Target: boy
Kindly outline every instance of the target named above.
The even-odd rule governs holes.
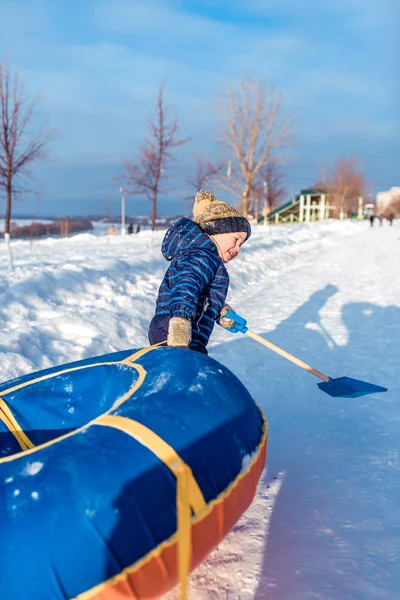
[[[207,354],[206,346],[216,321],[223,327],[228,328],[234,326],[234,321],[223,316],[229,308],[225,301],[229,285],[229,277],[225,264],[237,256],[243,243],[251,236],[250,222],[234,208],[222,201],[217,200],[210,192],[200,190],[195,197],[193,212],[193,219],[182,218],[167,231],[162,244],[162,253],[167,260],[172,261],[160,286],[156,306],[156,312],[149,327],[149,338],[150,344],[166,341],[168,346],[184,347]]]

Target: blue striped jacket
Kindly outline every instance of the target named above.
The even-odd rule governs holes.
[[[219,256],[217,248],[208,235],[203,232],[198,225],[191,220],[183,217],[167,231],[162,244],[162,254],[171,263],[160,286],[156,303],[156,312],[150,327],[149,335],[150,343],[155,343],[166,338],[170,317],[183,317],[192,321],[192,340],[190,345],[191,349],[206,353],[206,346],[216,321],[219,317],[221,309],[224,305],[229,285],[229,278],[227,270],[222,260]]]

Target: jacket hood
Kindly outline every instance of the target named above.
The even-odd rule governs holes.
[[[207,234],[205,234],[199,226],[193,221],[187,218],[182,218],[173,225],[167,232],[162,243],[161,250],[163,255],[166,260],[170,261],[175,258],[181,253],[196,247],[209,250],[219,256],[217,247]]]

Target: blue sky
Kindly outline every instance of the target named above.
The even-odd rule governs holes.
[[[154,116],[157,88],[163,83],[168,114],[179,119],[182,136],[193,138],[190,143],[176,152],[175,177],[170,183],[171,192],[160,200],[160,214],[179,214],[189,209],[181,199],[187,192],[183,179],[194,166],[197,155],[218,158],[220,151],[214,140],[217,126],[215,99],[225,86],[247,76],[272,84],[283,93],[285,106],[297,116],[296,143],[285,170],[288,196],[315,182],[322,166],[341,156],[358,155],[375,192],[399,184],[400,138],[400,9],[397,0],[263,0],[201,0],[141,0],[0,0],[0,60],[6,59],[25,76],[31,97],[40,92],[40,111],[57,130],[57,137],[50,147],[48,160],[33,169],[42,194],[36,199],[26,198],[15,206],[16,213],[63,214],[105,214],[109,202],[112,214],[118,214],[120,205],[118,187],[112,178],[120,172],[123,156],[135,160],[149,120]],[[127,214],[147,214],[150,208],[148,201],[132,198],[127,200]],[[0,202],[0,211],[4,213],[4,202]]]

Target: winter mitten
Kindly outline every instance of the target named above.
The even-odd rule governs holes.
[[[191,334],[192,326],[191,321],[185,318],[181,317],[172,317],[169,322],[168,335],[167,342],[168,346],[179,347],[189,347],[191,339]]]
[[[228,311],[235,312],[233,308],[227,304],[221,309],[220,314],[219,323],[223,328],[230,329],[234,327],[235,325],[235,320],[231,318],[226,317],[223,315],[226,315]]]

